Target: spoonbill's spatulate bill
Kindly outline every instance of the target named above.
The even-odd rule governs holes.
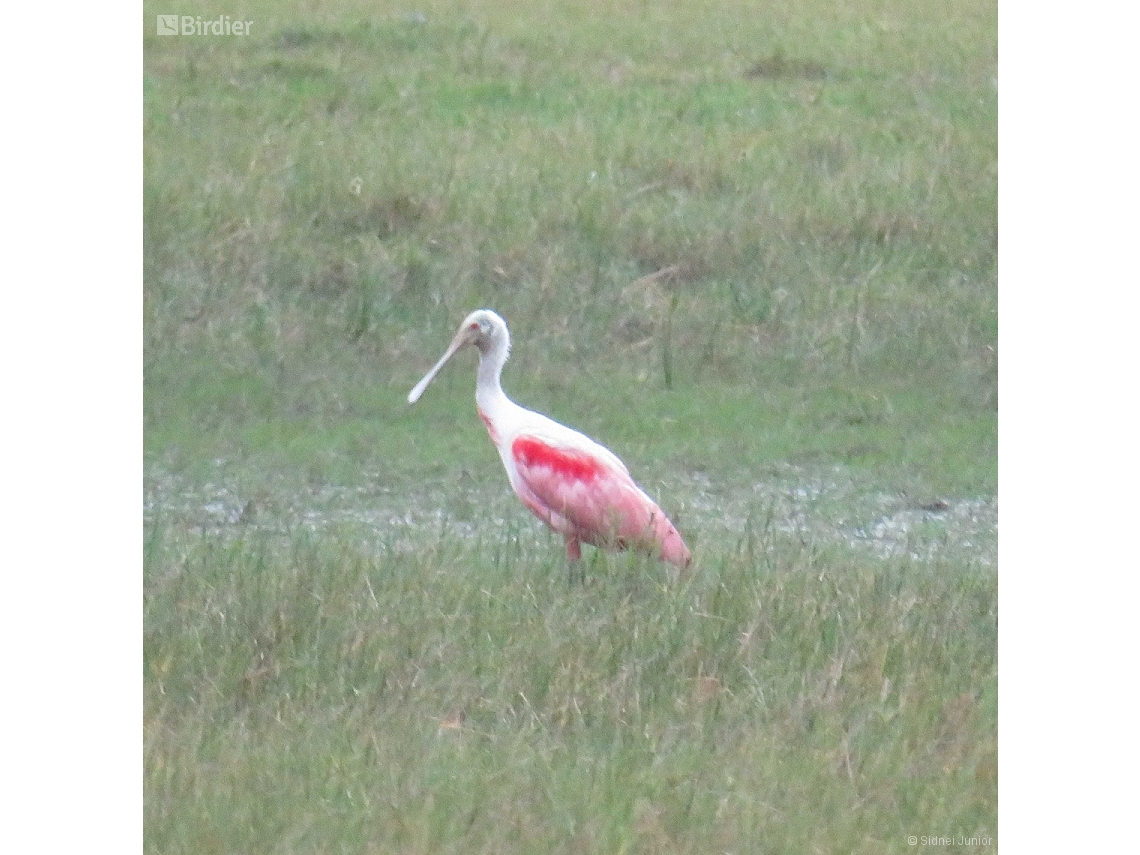
[[[523,504],[551,528],[564,536],[568,558],[577,561],[581,556],[581,542],[608,549],[633,549],[650,552],[664,561],[686,568],[692,556],[676,529],[653,500],[634,483],[624,463],[609,450],[580,433],[511,401],[501,389],[500,374],[510,352],[510,336],[504,319],[485,308],[469,314],[440,360],[409,393],[408,402],[414,404],[450,358],[469,344],[480,352],[476,393],[477,411],[500,455],[511,484]]]

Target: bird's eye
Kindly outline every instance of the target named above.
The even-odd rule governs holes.
[[[478,322],[473,322],[469,325],[469,329],[474,331],[478,331],[480,328],[480,326]]]

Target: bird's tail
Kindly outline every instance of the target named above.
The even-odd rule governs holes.
[[[656,540],[660,547],[660,559],[683,569],[688,567],[691,561],[691,552],[672,523],[666,518],[664,514],[659,512],[654,519]]]

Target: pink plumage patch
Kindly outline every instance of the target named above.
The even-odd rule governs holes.
[[[592,456],[581,452],[553,447],[533,437],[520,435],[512,444],[512,454],[520,466],[546,468],[569,480],[584,482],[591,482],[606,471],[604,466]]]
[[[484,413],[482,409],[477,408],[478,415],[483,422],[493,443],[497,445],[499,441],[498,435],[493,423],[488,416]]]

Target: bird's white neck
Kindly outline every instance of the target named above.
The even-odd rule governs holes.
[[[509,356],[510,348],[510,340],[504,327],[502,334],[493,337],[486,351],[481,351],[477,377],[476,401],[480,409],[489,414],[497,409],[500,402],[506,398],[501,386],[501,371]]]

